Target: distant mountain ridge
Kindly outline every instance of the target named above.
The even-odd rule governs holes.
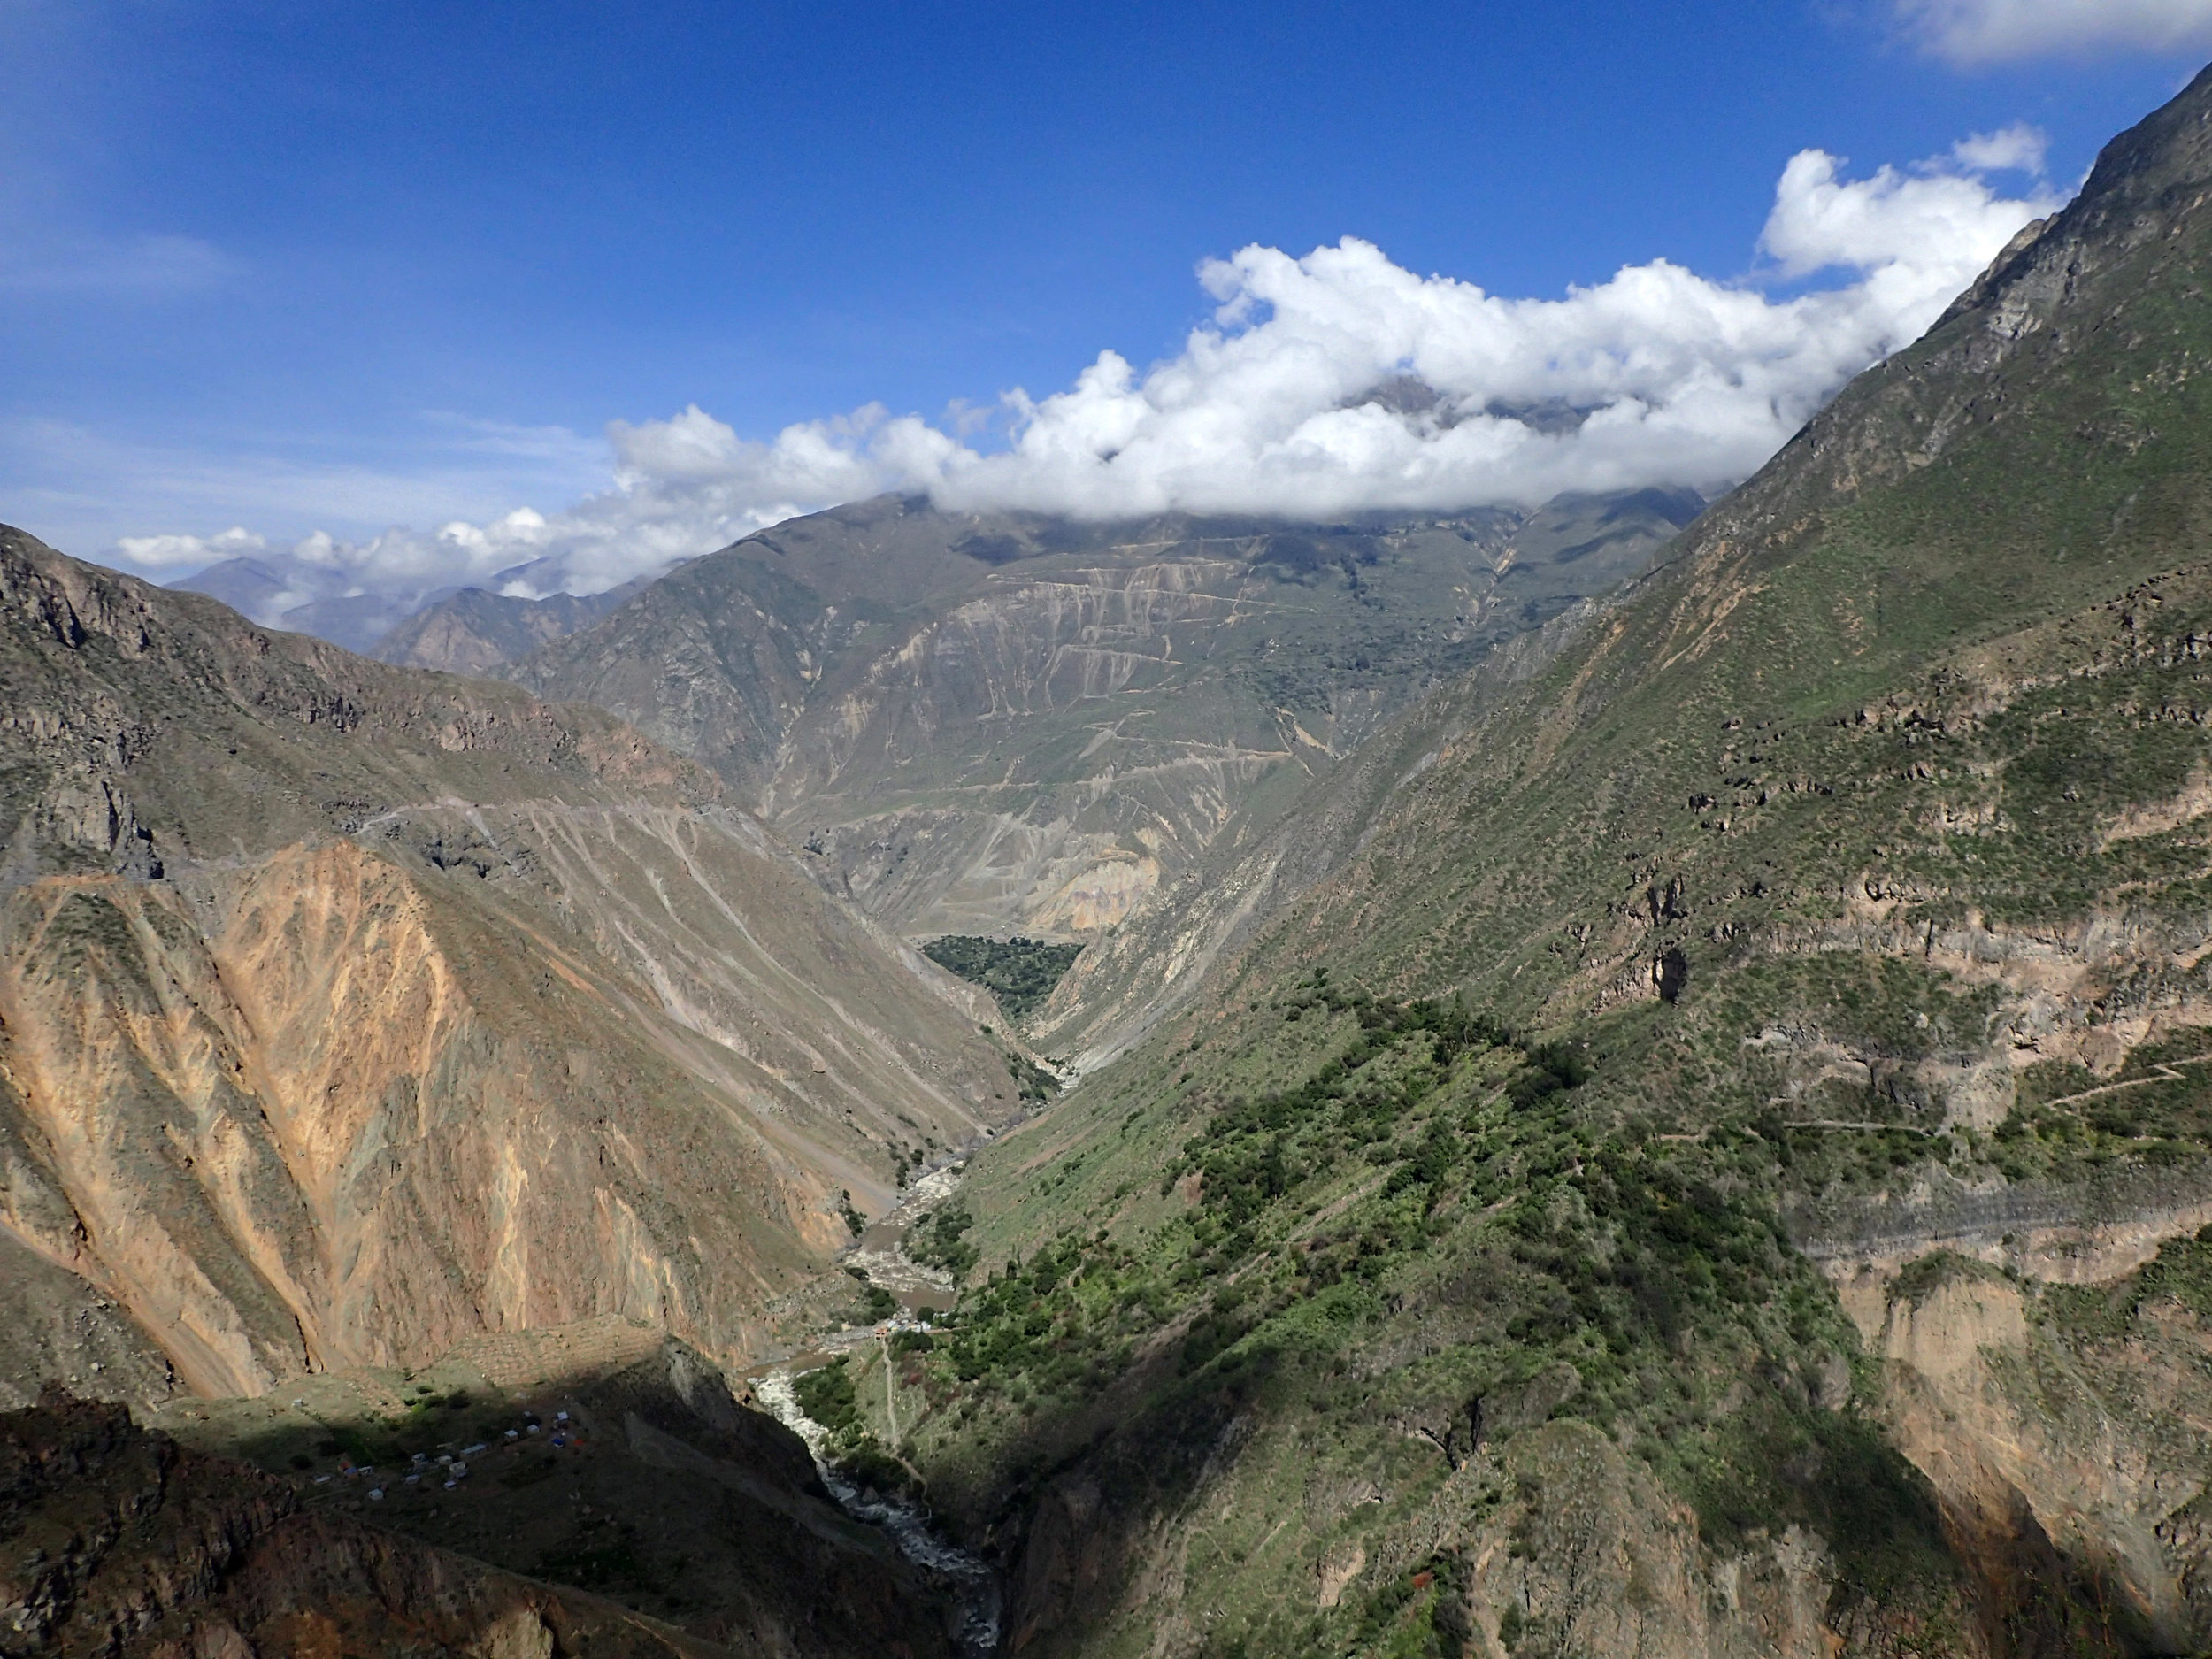
[[[1703,503],[1690,492],[1642,491],[1609,497],[1563,497],[1534,513],[1490,508],[1454,515],[1382,514],[1336,526],[1171,514],[1145,522],[1093,524],[1031,514],[950,515],[912,499],[886,497],[787,522],[680,568],[593,626],[490,671],[548,697],[595,703],[709,765],[817,858],[825,880],[908,936],[1022,932],[1083,940],[1113,926],[1194,860],[1248,803],[1288,799],[1420,693],[1507,640],[1637,571]]]
[[[359,651],[398,625],[425,597],[411,592],[353,593],[343,573],[285,555],[233,557],[165,585],[178,591],[199,593],[215,598],[262,624],[313,634]],[[431,596],[442,597],[442,588]]]
[[[263,626],[308,634],[355,651],[403,665],[464,672],[477,670],[593,620],[668,568],[667,565],[611,588],[582,596],[560,591],[574,577],[566,561],[557,556],[526,561],[495,573],[481,586],[398,581],[293,554],[266,553],[233,557],[166,584],[170,588],[214,597]],[[403,633],[407,640],[390,653],[380,643]],[[540,600],[512,596],[511,588],[546,595]],[[411,626],[432,611],[444,620]]]
[[[535,598],[510,595],[473,586],[443,596],[414,613],[379,638],[366,654],[395,665],[467,674],[483,674],[551,641],[579,631],[612,612],[656,579],[641,577],[599,593],[585,595],[556,593]]]
[[[349,593],[342,574],[286,556],[234,559],[177,585],[223,598],[270,624],[321,634],[396,664],[511,679],[551,698],[595,703],[706,763],[809,850],[824,881],[909,937],[1030,931],[1078,941],[1110,930],[1195,864],[1222,828],[1248,810],[1272,811],[1418,695],[1507,640],[1631,575],[1704,505],[1694,491],[1648,489],[1454,514],[1373,513],[1332,524],[1170,513],[1142,521],[1089,522],[1034,513],[946,514],[918,498],[883,497],[785,522],[687,565],[598,594],[529,598],[483,587],[409,594]],[[564,579],[532,565],[503,574],[499,588]]]

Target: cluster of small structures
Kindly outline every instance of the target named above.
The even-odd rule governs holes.
[[[495,1451],[522,1451],[534,1445],[549,1444],[553,1449],[584,1449],[582,1430],[567,1409],[558,1409],[549,1425],[535,1411],[526,1414],[518,1426],[505,1428],[495,1440],[480,1440],[457,1448],[443,1442],[435,1452],[415,1451],[408,1455],[408,1463],[398,1475],[398,1488],[420,1487],[426,1481],[447,1492],[457,1491],[470,1476],[471,1461]],[[319,1488],[338,1482],[341,1490],[359,1489],[367,1502],[380,1503],[389,1495],[401,1495],[380,1477],[375,1463],[357,1463],[349,1455],[341,1453],[339,1470],[312,1476],[311,1485]]]

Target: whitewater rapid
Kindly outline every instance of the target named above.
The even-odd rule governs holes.
[[[754,1379],[754,1394],[771,1413],[805,1440],[823,1485],[847,1516],[887,1532],[907,1560],[947,1585],[953,1593],[959,1620],[953,1636],[965,1659],[996,1659],[1002,1636],[1002,1597],[998,1574],[979,1557],[948,1542],[934,1531],[926,1508],[903,1497],[887,1495],[859,1486],[841,1473],[827,1455],[828,1431],[804,1413],[796,1400],[794,1372],[780,1368]]]

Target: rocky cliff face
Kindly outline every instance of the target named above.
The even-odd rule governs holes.
[[[337,1479],[282,1478],[133,1426],[124,1410],[49,1394],[34,1408],[0,1415],[0,1615],[8,1654],[159,1659],[325,1654],[356,1659],[553,1659],[553,1655],[693,1659],[743,1652],[818,1659],[868,1652],[924,1659],[951,1655],[943,1608],[878,1539],[843,1519],[818,1492],[803,1446],[779,1425],[698,1382],[687,1390],[649,1340],[646,1356],[605,1377],[565,1376],[563,1397],[585,1412],[580,1387],[607,1412],[608,1448],[599,1448],[600,1416],[557,1474],[534,1472],[561,1459],[539,1442],[509,1455],[513,1469],[485,1468],[458,1494],[409,1486],[398,1470]],[[533,1578],[425,1539],[425,1531],[477,1544],[486,1532]],[[672,1540],[693,1551],[680,1594],[656,1594]],[[654,1509],[687,1507],[688,1528]],[[641,1546],[631,1542],[642,1525],[660,1536]]]
[[[792,855],[703,772],[597,714],[553,710],[516,692],[381,667],[300,637],[265,634],[218,606],[79,565],[11,533],[0,541],[0,1226],[46,1269],[5,1281],[25,1354],[15,1389],[51,1374],[127,1395],[179,1384],[204,1394],[254,1394],[304,1370],[426,1359],[464,1335],[613,1312],[644,1316],[727,1355],[761,1340],[774,1299],[807,1281],[846,1234],[842,1194],[871,1210],[888,1204],[895,1159],[964,1143],[1013,1110],[1005,1056],[979,1035],[970,995],[818,889]]]
[[[1637,568],[1701,503],[1650,491],[1620,498],[1563,498],[1532,516],[1502,511],[1333,527],[1178,518],[1097,526],[1019,516],[960,518],[897,499],[872,502],[780,526],[672,574],[601,624],[499,670],[543,695],[597,703],[709,765],[809,849],[829,884],[909,936],[1016,930],[1086,939],[1106,933],[1197,861],[1240,811],[1272,813],[1437,679]]]
[[[1862,1278],[1852,1298],[1869,1346],[1886,1369],[1886,1409],[1893,1437],[1935,1485],[1961,1549],[1984,1579],[1993,1644],[2001,1648],[2095,1647],[2154,1653],[2191,1651],[2212,1625],[2212,1539],[2205,1530],[2206,1471],[2212,1466],[2212,1400],[2204,1376],[2206,1240],[2185,1240],[2164,1248],[2152,1264],[2092,1289],[2056,1290],[1939,1253],[1920,1258],[1874,1298]]]
[[[380,1529],[395,1548],[465,1562],[483,1576],[528,1575],[542,1596],[619,1603],[648,1628],[722,1652],[798,1655],[903,1654],[910,1659],[950,1659],[958,1610],[945,1587],[908,1564],[883,1532],[847,1518],[824,1491],[803,1440],[734,1393],[708,1357],[639,1321],[608,1316],[572,1325],[474,1338],[419,1368],[341,1370],[293,1381],[274,1399],[170,1402],[150,1424],[190,1455],[251,1460],[285,1504],[319,1525]]]

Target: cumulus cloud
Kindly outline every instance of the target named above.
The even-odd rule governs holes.
[[[2022,123],[2016,123],[1997,131],[1970,135],[1952,146],[1952,157],[1961,166],[1978,172],[2021,172],[2040,178],[2044,174],[2048,146],[2047,135],[2039,128]]]
[[[730,426],[694,406],[664,421],[611,424],[606,434],[613,464],[612,485],[549,517],[526,507],[480,524],[457,519],[427,533],[398,526],[357,544],[313,536],[292,550],[293,557],[318,569],[351,573],[351,592],[424,593],[458,584],[492,582],[503,592],[534,598],[552,591],[594,592],[718,547],[785,518],[891,488],[915,488],[956,448],[955,441],[917,420],[889,421],[880,406],[787,427],[769,443],[741,439]]]
[[[1214,312],[1174,356],[1145,369],[1105,350],[1063,390],[1007,393],[989,424],[963,407],[938,425],[872,405],[753,442],[695,405],[666,420],[611,426],[611,484],[563,511],[390,532],[355,545],[311,538],[292,557],[378,592],[498,579],[509,592],[591,591],[721,545],[785,517],[887,490],[917,491],[956,511],[1026,509],[1102,518],[1179,509],[1326,518],[1362,511],[1540,503],[1557,492],[1685,484],[1715,491],[1752,472],[1853,374],[1919,334],[2025,222],[2056,205],[2039,184],[2015,197],[1988,182],[1993,171],[2037,172],[2041,137],[2020,127],[1966,140],[1943,158],[1852,180],[1839,157],[1808,150],[1785,166],[1749,280],[1720,282],[1659,259],[1550,299],[1500,297],[1457,278],[1409,273],[1371,243],[1350,238],[1302,257],[1256,245],[1198,270]],[[148,561],[181,559],[184,538],[144,541]]]
[[[1895,17],[1905,34],[1924,50],[1959,66],[1968,67],[2096,49],[2178,52],[2212,46],[2212,0],[1895,0]]]

